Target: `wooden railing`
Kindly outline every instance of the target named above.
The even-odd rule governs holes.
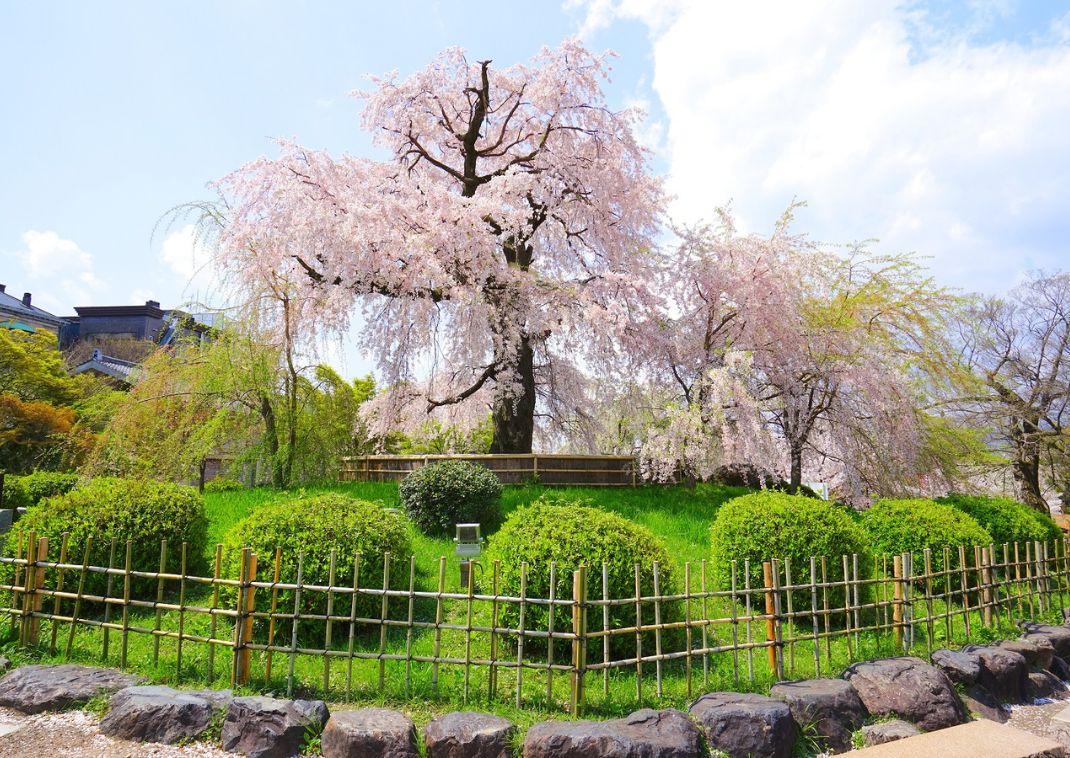
[[[522,484],[530,482],[554,486],[633,486],[638,483],[635,460],[628,456],[550,454],[537,453],[531,454],[461,455],[373,455],[344,458],[340,475],[341,481],[399,481],[412,471],[433,462],[447,460],[463,460],[484,466],[496,474],[503,484]]]

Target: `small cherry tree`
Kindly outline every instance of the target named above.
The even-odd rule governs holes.
[[[918,376],[925,372],[939,338],[940,314],[950,302],[947,294],[935,288],[912,259],[902,256],[872,256],[857,248],[844,257],[828,253],[790,230],[793,209],[788,210],[769,237],[739,234],[729,213],[722,211],[719,225],[685,231],[678,266],[673,273],[677,317],[666,322],[650,342],[652,365],[676,385],[680,400],[645,444],[644,461],[649,475],[663,480],[677,474],[705,478],[718,463],[755,462],[786,476],[793,491],[806,474],[836,481],[859,495],[863,486],[884,486],[893,478],[913,475],[913,461],[920,447]]]
[[[638,312],[650,306],[650,252],[664,203],[660,182],[649,172],[647,155],[633,134],[639,113],[608,109],[601,89],[607,75],[606,56],[594,56],[573,39],[556,50],[541,52],[532,63],[498,70],[488,61],[471,63],[460,49],[448,49],[426,68],[405,79],[387,75],[365,94],[364,125],[390,157],[382,162],[348,156],[338,158],[283,142],[279,158],[255,160],[218,182],[228,208],[219,242],[219,262],[232,272],[255,279],[269,271],[298,283],[299,291],[318,302],[314,320],[304,327],[345,328],[355,307],[363,314],[362,347],[377,355],[386,385],[424,386],[436,390],[418,398],[426,412],[488,396],[494,427],[493,452],[530,452],[537,408],[569,407],[577,400],[563,395],[576,383],[562,380],[572,366],[596,367],[619,354],[622,341],[634,333]]]

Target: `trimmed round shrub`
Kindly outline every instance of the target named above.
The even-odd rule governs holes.
[[[1062,532],[1050,517],[1010,498],[979,495],[953,494],[944,497],[936,498],[936,502],[951,506],[975,519],[990,535],[996,544],[1033,541],[1050,542],[1061,538]]]
[[[122,567],[125,561],[126,543],[130,541],[132,570],[157,571],[160,565],[161,540],[168,540],[167,572],[178,573],[181,567],[181,544],[187,542],[188,573],[195,573],[207,568],[204,558],[207,522],[201,496],[194,487],[154,481],[101,477],[67,493],[42,500],[18,522],[18,531],[49,537],[49,556],[57,556],[63,533],[69,533],[68,563],[81,563],[88,537],[93,537],[90,565],[107,566],[111,543],[115,541],[115,567]],[[106,584],[103,574],[87,574],[86,593],[97,594]],[[134,582],[132,592],[139,592],[149,585],[155,586],[155,580],[141,579]],[[13,554],[19,536],[13,531],[7,538],[7,553]],[[122,587],[121,576],[113,579],[113,589]]]
[[[676,578],[673,562],[665,546],[651,531],[620,516],[591,506],[590,501],[564,499],[545,496],[528,505],[516,509],[489,541],[483,585],[486,590],[495,560],[501,561],[500,595],[520,597],[522,564],[527,564],[526,597],[549,599],[551,563],[555,564],[554,597],[571,600],[573,593],[573,572],[581,566],[587,567],[587,594],[590,599],[602,598],[602,565],[606,565],[609,597],[615,599],[635,597],[635,564],[640,565],[641,591],[644,596],[654,595],[653,564],[658,563],[660,593],[672,594]],[[634,627],[637,618],[633,604],[610,606],[610,628]],[[526,605],[525,630],[548,630],[549,616],[545,605]],[[615,655],[635,655],[635,637],[633,633],[611,637],[611,649]],[[554,630],[571,632],[571,609],[557,607],[554,612]],[[517,628],[519,611],[517,603],[505,603],[501,610],[502,625]],[[587,613],[588,632],[603,630],[603,611],[596,607]],[[679,603],[665,602],[662,606],[662,622],[672,621],[680,617]],[[547,650],[545,640],[527,637],[524,643],[526,652],[541,654]],[[647,602],[643,604],[643,623],[654,623],[654,603]],[[601,651],[602,641],[596,638],[590,642],[590,655]],[[563,645],[555,651],[555,659],[568,653]],[[648,643],[644,634],[644,651]],[[653,645],[652,632],[648,644]]]
[[[380,504],[333,493],[302,499],[282,501],[265,505],[235,524],[224,537],[222,574],[230,578],[239,578],[241,548],[249,548],[258,556],[258,580],[272,579],[276,548],[281,549],[280,582],[297,583],[299,557],[301,561],[303,585],[327,586],[330,578],[330,561],[332,549],[336,556],[335,586],[352,587],[355,562],[359,556],[359,586],[383,589],[384,554],[391,553],[392,588],[408,587],[408,562],[412,553],[410,524],[401,514]],[[326,591],[306,590],[301,594],[301,613],[306,614],[325,614],[327,607]],[[381,613],[381,597],[360,594],[357,605],[357,616],[374,617]],[[278,591],[278,608],[293,613],[294,590]],[[323,623],[301,622],[299,629],[323,642]],[[348,616],[350,608],[350,595],[335,597],[334,614]],[[259,590],[255,599],[259,610],[269,609],[271,592]],[[289,635],[290,624],[279,623],[277,628]],[[395,611],[405,604],[399,601]]]
[[[931,549],[931,561],[934,572],[945,571],[944,546],[951,547],[951,566],[958,566],[957,546],[989,545],[993,541],[991,535],[971,516],[948,505],[925,499],[905,499],[901,500],[879,500],[863,514],[862,523],[868,534],[875,554],[889,556],[909,552],[915,554],[915,573],[921,573],[924,569],[922,554],[925,549]],[[946,586],[947,577],[935,577],[932,585],[941,593]]]
[[[66,472],[37,471],[23,476],[9,476],[5,477],[4,508],[30,508],[46,498],[67,493],[75,487],[78,481],[78,474]]]
[[[866,533],[843,507],[823,500],[771,491],[764,491],[732,499],[721,507],[710,529],[714,576],[721,589],[731,588],[732,561],[736,561],[736,588],[742,591],[748,578],[751,589],[763,587],[763,562],[773,559],[790,561],[793,584],[810,580],[809,563],[811,557],[826,557],[826,577],[829,582],[844,581],[842,556],[869,552]],[[811,608],[810,590],[798,590],[792,596],[793,609],[799,610]],[[828,591],[830,605],[843,607],[843,589],[833,588]],[[861,560],[859,564],[859,579],[869,578],[872,561]],[[745,561],[749,561],[749,576],[745,570]],[[784,584],[785,578],[781,573],[780,581]]]
[[[502,486],[496,475],[482,466],[463,461],[448,460],[430,464],[408,474],[399,486],[400,500],[408,515],[421,531],[429,535],[452,535],[456,523],[481,523],[484,534],[501,524],[501,498]]]

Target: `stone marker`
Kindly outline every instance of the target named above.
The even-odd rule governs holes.
[[[425,727],[424,736],[428,758],[510,758],[512,754],[511,741],[517,727],[511,721],[497,716],[475,712],[453,712],[435,718]]]
[[[800,733],[787,705],[779,700],[750,693],[717,692],[702,696],[690,707],[689,712],[703,727],[710,747],[727,753],[734,758],[789,758]]]
[[[846,669],[842,677],[853,684],[861,700],[871,714],[895,716],[905,719],[927,731],[945,728],[963,723],[969,719],[947,675],[939,669],[915,657],[904,656],[857,663]]]
[[[607,721],[552,721],[539,723],[529,729],[525,739],[523,751],[524,758],[633,758],[699,758],[702,754],[701,733],[685,713],[672,709],[661,710],[641,709],[622,719]]]
[[[259,696],[234,698],[230,703],[222,729],[222,746],[224,750],[241,754],[254,758],[291,758],[298,755],[307,728],[311,726],[318,731],[328,719],[327,707],[323,701],[283,700]]]
[[[839,753],[852,748],[852,734],[861,727],[869,714],[851,683],[841,679],[813,679],[791,682],[782,682],[772,685],[770,696],[786,703],[790,707],[791,714],[797,724],[812,727],[825,741],[829,748]]]
[[[28,665],[19,667],[0,679],[0,706],[9,707],[30,714],[60,710],[85,703],[97,696],[110,694],[121,689],[143,683],[143,678],[127,674],[114,669],[95,668],[69,664],[57,665]]]
[[[331,715],[320,741],[323,758],[354,758],[360,756],[378,756],[382,758],[418,758],[419,754],[417,746],[415,727],[411,719],[401,712],[383,708],[366,708],[357,710],[337,712]]]
[[[119,690],[109,701],[110,709],[99,725],[101,732],[110,736],[129,740],[173,744],[198,737],[210,726],[214,712],[225,710],[233,697],[231,691],[181,691],[165,686],[136,686]]]

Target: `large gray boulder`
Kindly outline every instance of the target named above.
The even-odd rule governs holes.
[[[221,735],[223,749],[255,758],[292,758],[299,755],[306,730],[311,727],[318,732],[328,720],[328,711],[324,701],[284,700],[260,696],[234,698],[228,708]]]
[[[1070,659],[1070,627],[1039,624],[1028,622],[1022,626],[1024,632],[1022,639],[1033,642],[1046,641],[1052,645],[1055,654],[1064,659]]]
[[[70,664],[57,665],[28,665],[17,668],[0,679],[0,706],[8,707],[29,714],[60,710],[83,704],[98,696],[111,694],[121,689],[144,683],[144,678],[127,674],[114,669],[88,667]]]
[[[321,737],[321,750],[324,758],[354,758],[362,756],[376,756],[382,758],[418,758],[419,754],[417,746],[415,727],[412,720],[406,715],[397,711],[381,708],[366,708],[339,712],[332,714]]]
[[[453,712],[435,718],[425,727],[424,736],[428,758],[510,758],[513,754],[511,743],[517,726],[505,718],[477,712]]]
[[[977,682],[1002,702],[1019,703],[1026,699],[1027,693],[1029,667],[1024,656],[1012,650],[991,646],[965,646],[963,652],[977,656],[981,669]]]
[[[1048,670],[1052,664],[1054,653],[1054,647],[1049,640],[1041,637],[1033,640],[1006,640],[995,643],[997,647],[1018,653],[1024,657],[1029,666]]]
[[[623,719],[608,721],[553,721],[536,724],[529,729],[523,747],[524,758],[698,758],[703,755],[700,731],[684,713],[673,709],[661,710],[642,709]]]
[[[965,689],[962,695],[962,701],[970,713],[978,719],[985,719],[1005,724],[1010,718],[1010,708],[1002,703],[993,695],[980,685],[976,684]]]
[[[1065,699],[1068,694],[1067,686],[1053,674],[1046,670],[1029,671],[1027,685],[1027,702],[1042,698]]]
[[[702,726],[711,748],[727,753],[732,758],[789,758],[800,733],[788,706],[779,700],[749,693],[717,692],[704,695],[689,707],[690,714]]]
[[[897,719],[861,727],[862,728],[863,741],[866,747],[882,744],[917,735],[921,733],[918,728],[907,722]]]
[[[207,730],[215,713],[226,709],[232,697],[230,691],[181,691],[165,686],[137,686],[119,690],[109,701],[110,709],[99,725],[101,732],[110,736],[128,740],[172,744],[196,738]]]
[[[939,649],[932,652],[931,657],[932,663],[943,671],[953,682],[967,686],[973,685],[980,675],[981,668],[978,656],[968,653],[947,649]]]
[[[904,656],[857,663],[845,670],[842,677],[853,684],[861,700],[871,714],[895,716],[905,719],[925,730],[930,731],[965,723],[968,716],[947,675],[939,669],[915,657]]]
[[[839,752],[850,750],[852,746],[852,734],[863,725],[869,714],[851,683],[841,679],[813,679],[778,683],[770,689],[770,696],[786,703],[789,707],[792,716],[797,724],[812,727],[832,751]]]

